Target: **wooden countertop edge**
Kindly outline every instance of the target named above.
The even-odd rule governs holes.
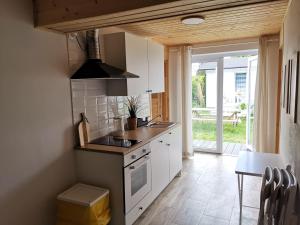
[[[149,134],[150,137],[144,138],[146,139],[141,140],[141,142],[134,146],[130,148],[126,148],[120,147],[101,145],[89,144],[83,147],[77,146],[76,145],[75,150],[88,151],[106,153],[112,154],[125,155],[148,143],[162,135],[163,135],[176,128],[177,127],[181,126],[181,124],[179,123],[174,123],[176,124],[168,128],[160,128],[140,127],[133,131],[126,131],[124,137],[128,136],[130,139],[130,133],[136,133],[137,137],[139,131],[145,132],[145,128],[147,131],[149,128],[149,132],[152,131],[153,135]]]

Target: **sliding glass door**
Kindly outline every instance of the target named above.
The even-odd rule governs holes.
[[[221,83],[222,85],[223,62],[223,58],[218,58],[216,59],[200,60],[202,61],[193,66],[193,72],[194,71],[192,78],[192,107],[193,145],[195,151],[199,150],[208,152],[221,153],[222,151],[222,143],[220,131],[221,120],[220,113],[222,109],[220,99],[222,91]]]
[[[250,51],[241,55],[237,53],[199,56],[193,58],[192,71],[192,104],[193,146],[195,151],[201,151],[234,155],[238,155],[239,151],[244,150],[252,145],[252,137],[254,114],[254,95],[257,66],[257,51]]]

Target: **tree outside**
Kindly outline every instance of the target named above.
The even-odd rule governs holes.
[[[194,76],[192,76],[192,105],[194,109],[194,107],[205,108],[206,106],[206,75],[205,70],[198,70],[196,75]]]

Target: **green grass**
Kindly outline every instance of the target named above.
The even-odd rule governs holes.
[[[224,123],[223,126],[223,141],[225,142],[242,143],[246,143],[246,120],[241,118],[241,122],[235,127],[230,123]],[[198,140],[216,141],[216,122],[214,121],[193,121],[193,139]]]

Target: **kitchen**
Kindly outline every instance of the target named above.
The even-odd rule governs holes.
[[[103,29],[101,33],[103,38],[99,38],[99,30],[86,31],[86,44],[79,44],[84,38],[77,36],[68,40],[72,49],[77,49],[79,53],[84,54],[80,46],[87,46],[88,54],[88,59],[74,74],[71,78],[74,124],[77,125],[80,121],[80,113],[85,112],[89,122],[90,128],[89,142],[85,142],[76,152],[78,180],[82,182],[110,189],[112,214],[111,224],[132,224],[180,171],[182,167],[181,125],[174,122],[162,122],[148,121],[150,110],[150,93],[164,92],[164,47],[149,40],[127,33],[114,30],[114,33],[107,33],[111,30]],[[142,126],[124,131],[124,119],[129,116],[127,110],[129,98],[134,95],[138,96],[135,103],[142,108],[137,112],[141,122],[147,119]],[[104,51],[106,66],[107,75],[102,71],[93,69],[93,60],[100,59],[99,51],[101,44],[98,40],[103,40]],[[113,66],[124,69],[127,73],[122,72],[112,73]],[[79,58],[69,54],[69,58]],[[108,71],[107,63],[110,67]],[[128,71],[132,74],[127,75]]]
[[[173,118],[184,116],[181,111],[185,104],[176,100],[186,97],[174,85],[170,69],[165,63],[170,51],[163,48],[162,44],[144,36],[156,36],[152,33],[134,34],[123,28],[134,26],[130,23],[124,25],[124,21],[143,21],[138,17],[142,15],[151,24],[154,19],[167,19],[173,16],[184,17],[176,12],[187,10],[184,14],[197,13],[199,9],[175,3],[166,17],[160,18],[163,9],[154,2],[144,2],[116,5],[105,0],[106,10],[112,14],[122,10],[137,10],[130,14],[119,14],[95,20],[83,19],[88,16],[97,17],[99,1],[87,1],[85,5],[76,5],[79,1],[73,1],[73,5],[80,13],[73,13],[73,7],[60,9],[61,5],[59,1],[50,1],[44,5],[36,4],[44,1],[1,1],[0,15],[1,19],[1,43],[0,64],[2,69],[0,86],[1,118],[1,139],[0,180],[1,184],[0,201],[0,224],[20,225],[56,224],[57,216],[57,196],[79,182],[106,188],[110,191],[111,224],[133,224],[150,214],[157,205],[157,200],[167,202],[165,208],[156,208],[165,212],[178,206],[178,211],[159,217],[156,224],[168,217],[180,217],[175,224],[199,224],[200,217],[204,224],[228,224],[238,220],[236,178],[234,172],[235,158],[202,154],[197,154],[191,159],[181,159],[188,154],[185,141],[189,135],[184,124],[186,118],[179,122]],[[294,168],[297,176],[299,157],[297,153],[299,127],[283,117],[281,125],[281,153]],[[125,79],[72,79],[71,77],[88,59],[101,59],[108,65],[116,67],[112,76],[129,76]],[[139,96],[141,107],[138,117],[153,119],[149,124],[134,130],[127,130],[127,96]],[[299,6],[299,0],[293,0],[285,19],[277,17],[285,23],[285,46],[298,46],[294,38],[299,36],[298,28],[291,21],[299,18],[296,10]],[[89,138],[91,142],[81,147],[78,129],[81,113],[85,113],[90,125]],[[86,47],[86,30],[92,31],[99,27],[98,47],[93,47],[89,53]],[[220,42],[226,29],[213,34],[204,30],[200,38],[217,37]],[[165,109],[155,100],[165,101],[160,92],[169,93],[170,109]],[[222,185],[213,183],[209,176],[212,171],[220,173],[215,177],[225,176]],[[159,39],[171,46],[178,46],[171,34]],[[185,38],[194,36],[183,29],[177,39],[188,45]],[[139,7],[150,7],[154,13],[146,16]],[[217,5],[200,5],[213,11],[222,5],[219,0]],[[181,190],[188,200],[183,203],[177,199]],[[171,188],[174,200],[167,199],[165,191]],[[253,210],[256,217],[257,209],[246,209],[246,218]],[[244,200],[259,196],[256,190]],[[33,12],[40,15],[39,21],[33,16]],[[119,22],[121,28],[110,28]],[[160,120],[171,121],[168,123],[155,123]],[[96,54],[94,49],[100,47],[100,54]],[[236,33],[232,32],[236,38],[244,39]],[[218,195],[212,195],[209,191],[218,192]],[[154,27],[152,31],[164,32]],[[238,3],[229,3],[228,8]],[[106,135],[119,136],[113,139]],[[164,77],[168,71],[171,77]],[[91,46],[96,43],[97,39],[91,42]],[[249,30],[247,38],[253,34]],[[136,184],[134,174],[139,179]],[[184,214],[179,211],[184,206]],[[125,130],[119,125],[124,123]],[[230,191],[235,192],[234,196],[230,195]],[[136,171],[147,175],[138,175]],[[230,166],[230,173],[225,169]],[[259,36],[256,32],[253,36]],[[165,3],[170,1],[159,1]]]

